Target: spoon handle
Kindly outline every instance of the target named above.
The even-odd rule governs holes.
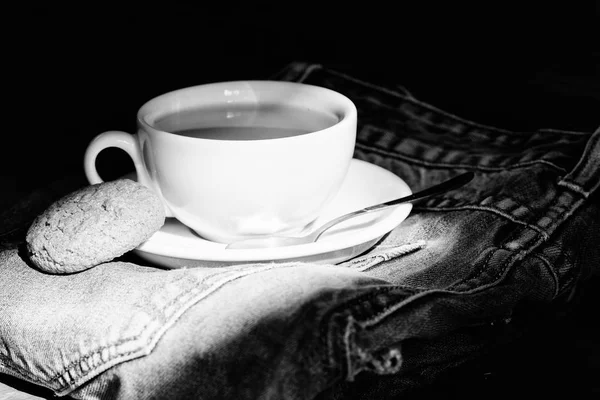
[[[313,236],[315,241],[326,231],[335,225],[358,215],[385,209],[396,205],[413,201],[455,189],[464,185],[473,179],[475,173],[471,172],[466,172],[441,183],[430,187],[419,192],[383,203],[371,206],[337,217],[321,227],[310,236]]]
[[[384,209],[399,204],[413,201],[434,195],[455,189],[464,185],[473,179],[475,173],[471,172],[466,172],[441,183],[407,196],[379,204],[364,208],[363,211],[369,212]]]

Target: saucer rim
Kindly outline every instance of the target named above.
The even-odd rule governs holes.
[[[213,242],[198,236],[199,244],[215,246],[201,255],[189,254],[188,247],[181,249],[165,248],[153,248],[152,237],[133,250],[144,258],[144,253],[154,256],[172,258],[182,260],[234,263],[244,263],[262,261],[273,261],[305,258],[335,252],[339,252],[362,245],[373,240],[377,241],[392,230],[408,217],[412,209],[412,204],[406,203],[397,206],[390,210],[381,211],[388,216],[378,218],[369,228],[354,232],[351,239],[347,238],[342,244],[337,240],[326,240],[298,245],[273,248],[249,249],[225,249],[226,244]],[[360,159],[353,158],[351,162],[359,165],[371,174],[380,174],[401,187],[402,195],[408,195],[412,193],[411,189],[402,178],[387,169]],[[182,224],[178,220],[174,223]],[[373,226],[377,228],[375,234]]]

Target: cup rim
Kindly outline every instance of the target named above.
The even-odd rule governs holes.
[[[230,85],[236,85],[249,84],[255,86],[280,86],[297,87],[320,92],[321,95],[325,94],[335,99],[335,105],[339,107],[341,111],[339,120],[332,125],[322,129],[313,131],[300,135],[260,140],[252,139],[241,139],[234,141],[244,143],[255,142],[291,140],[301,140],[305,137],[313,137],[319,134],[325,134],[332,129],[339,129],[356,121],[357,111],[355,104],[345,95],[331,89],[320,86],[297,82],[269,80],[235,80],[231,81],[226,81],[214,82],[186,87],[166,92],[147,101],[138,109],[137,116],[137,120],[138,128],[156,135],[167,135],[171,138],[178,140],[187,141],[196,143],[200,141],[211,141],[222,142],[218,139],[212,139],[192,137],[174,134],[174,133],[159,129],[154,126],[144,118],[149,115],[150,108],[156,107],[159,102],[167,102],[174,96],[184,93],[189,93],[210,87]]]

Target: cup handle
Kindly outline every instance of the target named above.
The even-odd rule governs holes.
[[[122,149],[130,156],[134,164],[137,176],[137,181],[151,189],[162,199],[162,197],[150,178],[145,168],[140,147],[138,141],[134,135],[121,131],[106,131],[96,136],[87,146],[84,156],[84,169],[87,180],[92,184],[98,184],[104,182],[97,171],[96,164],[96,160],[99,153],[106,148],[113,147]],[[172,213],[163,201],[165,212],[167,217],[173,217]]]

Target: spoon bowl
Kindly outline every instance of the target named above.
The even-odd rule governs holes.
[[[248,249],[267,248],[291,246],[316,242],[324,232],[336,225],[351,218],[361,215],[389,208],[400,204],[409,202],[439,194],[461,187],[472,180],[474,176],[474,172],[467,172],[413,194],[386,202],[374,205],[352,212],[340,216],[328,222],[304,236],[264,236],[233,242],[227,245],[225,249]]]

